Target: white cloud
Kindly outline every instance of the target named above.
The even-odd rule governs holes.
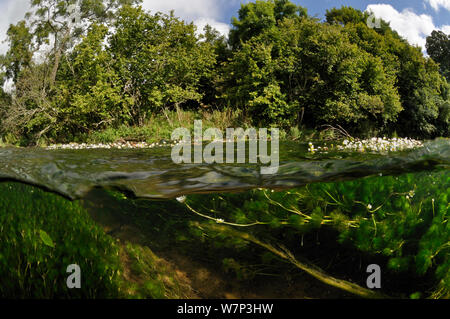
[[[378,17],[390,23],[391,28],[395,30],[411,44],[420,46],[425,51],[426,37],[430,35],[432,31],[444,28],[448,31],[449,27],[448,25],[440,27],[434,26],[433,19],[431,16],[424,14],[419,15],[415,13],[410,9],[405,9],[401,12],[398,11],[390,5],[384,4],[371,4],[373,5],[368,5],[366,11],[371,11]]]
[[[6,38],[6,33],[8,29],[10,24],[14,24],[23,19],[25,14],[29,8],[29,0],[9,0],[5,1],[1,1],[0,4],[0,54],[5,54],[9,46],[4,41]]]
[[[450,35],[450,25],[445,25],[441,27],[441,29],[445,34]]]
[[[153,13],[159,12],[168,13],[172,10],[174,10],[174,14],[189,23],[193,21],[200,33],[206,25],[209,24],[223,35],[227,35],[230,28],[229,24],[219,21],[223,13],[223,7],[237,1],[235,0],[230,1],[222,0],[192,0],[188,1],[172,0],[144,0],[142,4],[143,8]]]
[[[142,6],[144,9],[149,10],[153,13],[160,12],[168,13],[174,9],[175,15],[190,22],[201,17],[216,18],[220,15],[220,5],[222,1],[210,0],[191,0],[187,1],[173,0],[143,0]]]
[[[204,26],[209,25],[218,31],[221,35],[228,36],[229,31],[231,26],[225,23],[219,22],[213,19],[209,18],[200,18],[196,20],[195,19],[194,23],[197,27],[197,32],[199,33],[203,32]]]
[[[450,11],[450,0],[426,0],[429,4],[435,11],[439,11],[440,7],[444,8],[445,9]]]

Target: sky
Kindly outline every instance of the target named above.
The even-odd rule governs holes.
[[[371,10],[376,16],[390,22],[391,27],[412,44],[425,48],[426,37],[434,30],[441,30],[450,35],[450,0],[398,0],[394,1],[358,0],[290,0],[293,2],[307,8],[309,15],[324,19],[326,10],[334,7],[349,6],[362,10]],[[223,34],[227,34],[230,27],[231,18],[236,15],[242,3],[251,2],[247,0],[143,0],[143,7],[152,12],[160,11],[167,13],[173,8],[175,15],[189,22],[193,21],[201,30],[207,24],[211,25]],[[6,31],[11,23],[16,23],[23,18],[29,7],[30,0],[0,0],[0,54],[5,53],[7,46],[3,41],[6,37]]]

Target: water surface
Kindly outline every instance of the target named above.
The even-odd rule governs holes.
[[[368,154],[341,152],[318,153],[314,154],[308,153],[306,144],[289,142],[280,144],[280,164],[278,172],[272,175],[260,175],[260,165],[252,164],[174,164],[171,158],[171,148],[165,147],[150,149],[131,149],[127,150],[111,149],[71,150],[48,150],[40,148],[0,148],[0,180],[13,180],[38,186],[60,194],[71,199],[80,199],[95,187],[120,190],[136,197],[159,199],[176,197],[184,194],[242,190],[257,188],[288,189],[316,182],[340,181],[374,175],[388,175],[431,170],[447,170],[450,166],[450,142],[447,138],[424,143],[424,147],[414,150],[384,154]]]

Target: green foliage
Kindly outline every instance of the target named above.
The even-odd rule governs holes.
[[[399,80],[399,93],[401,94],[404,110],[401,114],[398,126],[404,132],[409,132],[410,135],[419,136],[430,137],[448,134],[448,124],[438,122],[445,116],[447,106],[449,102],[449,96],[444,95],[444,88],[448,85],[445,80],[439,75],[438,67],[431,59],[423,60],[420,52],[405,46],[399,54],[408,58],[401,61],[401,68],[398,76]],[[438,130],[440,127],[442,131]]]
[[[44,244],[45,244],[50,247],[54,248],[55,246],[51,238],[45,231],[41,230],[39,232],[40,237]]]
[[[258,1],[241,4],[241,7],[238,13],[239,18],[234,17],[232,20],[233,28],[230,32],[229,39],[230,45],[235,49],[240,48],[243,43],[268,31],[275,29],[278,23],[279,23],[286,18],[292,18],[297,19],[308,16],[306,8],[298,6],[288,0],[272,0],[266,1],[256,0]]]
[[[325,23],[307,15],[307,10],[288,0],[259,0],[242,4],[237,17],[233,18],[228,40],[208,25],[200,35],[193,23],[188,24],[174,16],[143,11],[138,0],[82,0],[75,20],[72,11],[75,0],[34,0],[25,20],[10,26],[7,36],[8,51],[0,60],[3,71],[1,81],[13,80],[14,89],[11,95],[0,101],[0,135],[23,144],[70,141],[99,130],[115,129],[123,125],[143,127],[154,116],[172,110],[193,110],[199,113],[206,107],[237,109],[252,121],[252,125],[277,126],[283,129],[305,126],[312,129],[325,125],[339,125],[355,136],[391,135],[396,134],[409,137],[430,138],[449,135],[450,107],[449,84],[439,72],[448,77],[448,36],[435,31],[428,39],[427,48],[432,59],[425,57],[419,48],[412,46],[382,20],[379,28],[368,28],[367,21],[371,14],[348,7],[327,10]],[[38,48],[53,42],[51,50],[43,59],[36,59]]]
[[[448,297],[450,292],[449,279],[450,270],[449,249],[449,175],[447,171],[436,171],[393,176],[378,176],[342,182],[312,184],[307,186],[287,191],[254,190],[236,193],[223,193],[188,195],[185,202],[181,203],[175,200],[163,201],[132,200],[118,193],[112,193],[113,197],[96,195],[100,204],[95,210],[102,209],[110,215],[125,220],[145,233],[146,239],[163,251],[172,248],[175,244],[179,250],[192,258],[209,262],[240,280],[245,281],[268,275],[284,275],[293,270],[272,253],[250,243],[243,237],[233,236],[233,229],[276,247],[287,248],[297,256],[320,262],[327,267],[329,273],[337,272],[336,276],[353,276],[358,279],[365,270],[355,261],[363,257],[362,263],[378,263],[383,270],[385,292],[396,297],[420,297],[441,298]],[[152,273],[155,261],[151,258],[135,269],[147,269],[144,273]],[[408,278],[409,284],[396,286],[396,282],[402,283],[402,278]],[[132,288],[139,294],[145,292],[139,288]],[[135,260],[143,261],[142,256]]]
[[[373,29],[367,27],[366,21],[369,16],[367,12],[363,14],[357,10],[347,7],[343,7],[339,9],[334,9],[327,12],[327,19],[329,23],[343,25],[343,31],[349,35],[351,41],[372,55],[379,58],[388,76],[392,79],[399,96],[403,111],[399,114],[395,125],[385,131],[392,134],[393,128],[405,136],[422,137],[448,136],[447,107],[450,98],[441,89],[446,86],[445,80],[439,74],[437,65],[429,59],[425,58],[419,48],[411,46],[388,26],[390,25],[381,19],[381,27]],[[439,46],[437,38],[428,40],[435,46]]]
[[[8,78],[12,79],[14,83],[16,83],[22,70],[30,65],[33,53],[32,35],[25,21],[21,20],[15,25],[10,25],[10,26],[7,32],[7,40],[9,45],[9,49],[5,55],[1,57],[0,61],[5,70],[5,79]],[[2,83],[5,81],[2,78]]]
[[[283,19],[276,28],[269,29],[242,44],[242,48],[236,51],[227,66],[224,78],[226,89],[223,96],[231,104],[238,105],[248,111],[256,123],[275,124],[284,127],[299,125],[303,118],[316,125],[324,124],[361,125],[365,122],[372,122],[372,126],[383,127],[394,122],[401,109],[400,101],[395,84],[395,77],[386,70],[380,58],[372,55],[353,44],[339,26],[331,26],[308,19]]]
[[[100,0],[102,10],[97,10],[102,17],[91,21],[88,28],[83,31],[81,41],[75,42],[70,51],[67,46],[69,39],[63,39],[55,61],[36,64],[28,62],[25,58],[31,38],[23,36],[30,34],[24,23],[18,25],[9,33],[10,50],[3,63],[11,74],[18,78],[12,104],[6,110],[3,133],[12,133],[35,142],[42,136],[52,140],[73,139],[77,136],[97,130],[124,124],[143,125],[149,118],[167,108],[177,108],[190,103],[199,104],[206,90],[202,85],[213,81],[212,69],[215,64],[215,50],[219,50],[220,40],[213,37],[210,29],[208,41],[202,41],[196,36],[194,24],[187,24],[171,15],[156,14],[152,15],[138,8],[122,4],[114,18],[100,11],[113,9]],[[55,10],[55,18],[68,15],[65,3],[60,12]],[[40,7],[45,3],[38,2],[36,16],[41,17]],[[63,28],[71,32],[71,25],[65,23]],[[46,31],[39,35],[46,39],[50,30]],[[88,19],[89,13],[83,11],[82,16]],[[119,6],[121,1],[111,1]],[[116,31],[110,32],[112,26]]]
[[[208,75],[215,62],[215,57],[213,46],[208,42],[199,42],[195,34],[195,28],[193,24],[187,24],[171,15],[169,16],[161,14],[151,15],[139,8],[125,7],[119,12],[119,17],[114,25],[117,31],[111,38],[110,50],[114,58],[114,67],[124,82],[120,83],[135,100],[131,112],[135,124],[140,124],[152,114],[160,112],[164,108],[180,106],[187,102],[200,101],[202,97],[198,88],[200,79]]]
[[[1,277],[0,296],[10,298],[103,298],[118,297],[120,292],[120,272],[119,249],[113,239],[105,235],[102,229],[95,225],[85,210],[81,208],[79,204],[68,201],[56,195],[46,193],[41,190],[23,185],[8,183],[1,183],[0,188],[0,271]],[[82,289],[67,289],[66,280],[69,274],[65,271],[70,264],[78,264],[82,271]]]
[[[401,273],[410,273],[417,277],[434,276],[435,298],[448,295],[450,291],[449,279],[450,269],[450,230],[448,221],[450,214],[450,206],[448,200],[450,193],[449,183],[450,175],[445,172],[408,174],[397,177],[374,177],[339,183],[313,184],[303,188],[280,192],[270,192],[266,190],[257,190],[236,195],[209,195],[207,201],[204,196],[190,195],[186,201],[194,210],[214,217],[217,223],[238,223],[249,233],[266,242],[273,242],[290,247],[295,247],[300,238],[315,230],[325,227],[339,231],[338,241],[342,244],[350,245],[371,256],[384,256],[387,267],[392,274]],[[236,272],[240,277],[245,268],[236,261],[226,259],[225,268]],[[218,234],[207,233],[210,238],[217,238]],[[229,245],[237,245],[230,241]]]
[[[73,135],[77,132],[84,132],[94,129],[102,128],[120,123],[127,122],[131,119],[130,110],[133,100],[131,96],[123,92],[120,82],[120,76],[113,68],[111,55],[103,49],[103,43],[108,32],[107,26],[92,24],[87,35],[80,44],[75,47],[71,59],[62,64],[57,80],[58,90],[57,99],[60,104],[61,117],[64,121],[64,125],[59,125],[59,129],[67,131]]]
[[[352,23],[354,24],[365,23],[369,14],[365,13],[351,7],[343,6],[339,9],[335,8],[326,11],[326,21],[331,24],[339,24],[346,25]]]
[[[444,32],[435,30],[426,40],[426,48],[428,53],[432,59],[440,65],[440,71],[446,78],[448,82],[450,79],[450,35],[446,35]]]
[[[176,298],[185,298],[191,294],[191,287],[178,276],[172,266],[156,255],[147,247],[126,242],[122,244],[106,234],[91,218],[87,211],[77,202],[71,202],[57,195],[48,193],[33,187],[15,183],[0,183],[0,274],[1,278],[0,297],[7,298],[35,298],[39,299],[62,298]],[[67,289],[66,281],[69,275],[66,268],[73,263],[79,265],[81,270],[81,289]]]
[[[211,128],[217,128],[224,130],[229,127],[241,127],[246,128],[250,127],[250,121],[242,116],[242,112],[238,110],[227,108],[222,110],[204,111],[200,113],[193,111],[168,111],[163,114],[156,114],[147,119],[146,123],[141,126],[137,126],[121,125],[115,128],[110,127],[87,134],[79,135],[77,141],[91,143],[109,143],[121,141],[144,141],[148,143],[158,142],[162,139],[170,140],[172,132],[175,128],[181,127],[185,127],[193,131],[194,120],[201,119],[204,130]]]

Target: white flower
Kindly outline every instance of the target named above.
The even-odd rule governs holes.
[[[222,223],[225,221],[222,219],[216,219],[216,222],[218,223]]]
[[[370,204],[368,204],[367,207],[370,211],[372,209],[372,205]]]
[[[186,200],[186,196],[182,195],[184,196],[177,197],[176,200],[181,203],[184,203]]]

